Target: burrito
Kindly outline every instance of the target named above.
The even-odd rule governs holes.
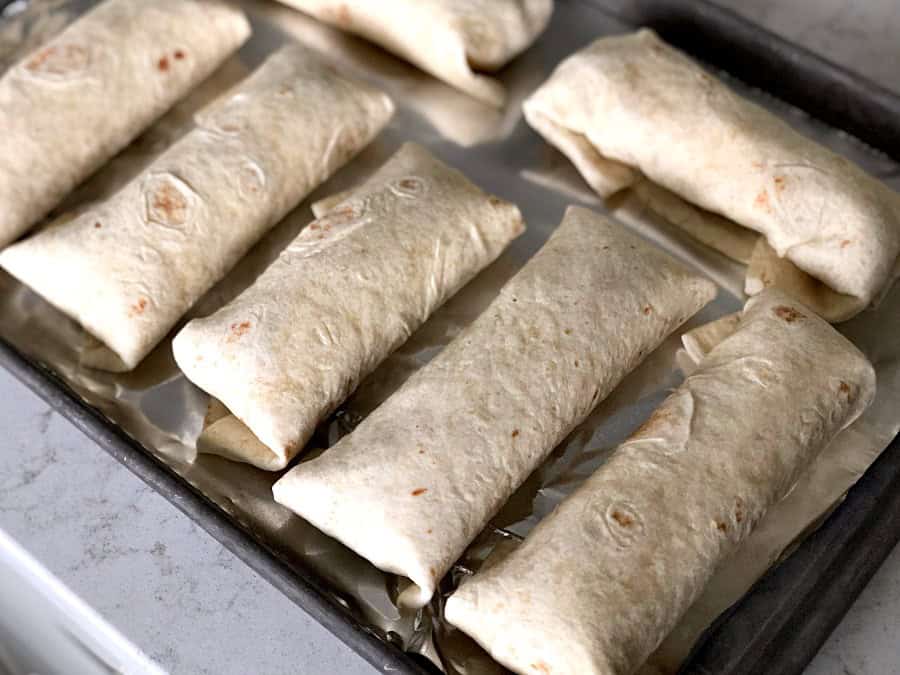
[[[671,333],[715,296],[716,286],[624,228],[586,209],[570,206],[562,223],[542,249],[508,282],[485,312],[351,433],[318,458],[299,464],[274,485],[274,499],[384,570],[406,577],[413,582],[402,591],[399,602],[408,607],[422,606],[431,598],[438,582],[510,496],[556,447],[616,385]]]
[[[446,619],[483,645],[497,661],[519,674],[629,675],[637,670],[695,601],[718,566],[748,536],[769,508],[786,496],[808,466],[837,433],[857,419],[875,397],[875,372],[865,356],[821,318],[780,291],[768,290],[749,300],[736,330],[705,355],[698,368],[611,457],[594,475],[533,530],[518,549],[463,583],[446,604]]]
[[[312,190],[367,144],[391,118],[393,104],[383,93],[345,78],[297,44],[281,48],[233,91],[198,113],[197,126],[112,197],[69,219],[63,219],[0,253],[0,265],[59,309],[77,320],[99,342],[84,352],[84,365],[118,371],[133,369],[173,327],[181,316],[244,255],[250,246]]]
[[[553,0],[389,0],[281,0],[286,4],[346,31],[360,35],[413,64],[435,77],[484,102],[499,107],[505,101],[505,90],[498,81],[473,71],[497,71],[529,46],[547,26],[553,10]]]
[[[243,13],[218,0],[158,0],[154,2],[107,0],[8,70],[0,80],[0,234],[0,248],[6,246],[46,215],[65,195],[119,151],[210,74],[250,36],[250,27]]]
[[[484,192],[416,144],[405,144],[368,182],[333,206],[324,216],[309,224],[250,288],[214,315],[189,322],[172,343],[177,364],[191,381],[220,400],[232,414],[208,427],[197,448],[271,470],[282,469],[305,445],[318,424],[354,391],[359,383],[414,332],[443,303],[497,257],[525,229],[518,208]]]
[[[766,110],[738,96],[682,53],[665,44],[649,29],[633,35],[603,38],[567,59],[523,105],[528,124],[569,157],[592,187],[604,197],[630,186],[640,186],[643,175],[674,194],[668,198],[658,191],[643,190],[652,207],[688,226],[689,232],[705,243],[721,242],[722,251],[746,263],[753,250],[753,239],[738,238],[723,218],[759,234],[783,265],[796,269],[796,273],[783,272],[779,277],[807,276],[803,283],[792,282],[784,288],[831,322],[846,320],[879,299],[897,276],[900,250],[900,196],[853,163],[801,135]],[[748,282],[748,292],[757,292],[763,285]],[[678,206],[677,198],[690,204]]]

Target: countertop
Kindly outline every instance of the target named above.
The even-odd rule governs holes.
[[[170,504],[100,449],[8,374],[0,370],[0,429],[4,430],[0,460],[0,526],[157,663],[172,674],[301,674],[371,675],[374,670]],[[888,0],[722,0],[720,2],[900,93],[900,1]],[[893,553],[809,667],[808,675],[900,675],[900,548]]]

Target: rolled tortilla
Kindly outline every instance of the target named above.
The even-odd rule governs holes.
[[[743,312],[739,311],[731,314],[725,315],[711,322],[704,324],[682,334],[682,343],[693,369],[697,367],[711,350],[726,338],[733,334],[740,326]]]
[[[305,229],[246,292],[212,316],[190,322],[174,340],[174,356],[187,378],[223,402],[233,415],[209,427],[197,448],[273,470],[283,468],[306,443],[318,424],[355,390],[359,382],[409,337],[439,306],[501,254],[508,244],[525,229],[518,208],[483,192],[460,173],[439,161],[418,145],[406,144],[363,186]],[[244,424],[259,441],[251,444],[239,433]]]
[[[624,228],[586,209],[570,207],[560,227],[529,263],[501,291],[499,296],[475,322],[358,426],[356,430],[318,458],[298,465],[273,486],[275,499],[384,570],[405,576],[414,583],[401,594],[400,603],[415,607],[427,604],[439,581],[475,537],[526,478],[617,384],[672,332],[716,295],[715,286]]]
[[[7,71],[0,80],[0,238],[0,248],[12,242],[56,206],[63,197],[131,141],[214,70],[250,36],[250,26],[242,12],[219,0],[158,0],[154,2],[107,0]]]
[[[435,77],[484,102],[499,107],[506,100],[503,85],[491,78],[476,74],[473,70],[496,71],[533,43],[547,25],[553,10],[553,0],[389,0],[280,0],[286,4],[342,29],[362,36],[412,63]]]
[[[767,291],[748,301],[739,328],[709,352],[698,368],[613,455],[611,459],[537,527],[514,553],[464,583],[446,604],[446,620],[476,639],[495,659],[518,674],[575,673],[586,675],[627,675],[636,671],[695,601],[718,566],[746,538],[772,505],[784,498],[809,464],[837,433],[858,418],[875,396],[875,373],[870,363],[853,345],[819,317],[780,291]]]
[[[668,190],[646,179],[641,179],[633,185],[634,192],[649,209],[667,221],[680,228],[694,239],[716,250],[735,261],[746,264],[751,261],[756,244],[762,238],[752,230],[742,227],[723,217],[692,205]]]
[[[764,109],[740,97],[683,54],[662,42],[652,31],[643,30],[631,35],[603,38],[568,58],[524,104],[525,119],[540,133],[569,156],[588,181],[605,196],[637,182],[642,174],[694,205],[763,235],[778,257],[830,288],[833,302],[806,295],[800,298],[833,322],[847,319],[874,302],[892,281],[900,247],[900,196],[850,162],[802,135]],[[703,242],[715,238],[709,222],[701,226]],[[745,245],[735,257],[747,257]],[[719,248],[734,250],[733,241]]]
[[[0,252],[0,266],[79,322],[101,343],[84,355],[84,364],[111,370],[131,370],[162,339],[191,305],[229,270],[260,237],[303,198],[370,141],[389,120],[394,106],[383,93],[345,78],[300,45],[288,45],[277,52],[227,96],[202,110],[197,119],[198,125],[111,198],[66,221],[60,222]]]

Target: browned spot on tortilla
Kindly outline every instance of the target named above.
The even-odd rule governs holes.
[[[618,510],[612,510],[611,517],[621,526],[627,528],[631,527],[634,523],[634,519],[629,515]]]
[[[720,532],[727,533],[728,529],[728,525],[724,522],[720,521],[716,521],[716,526],[717,528]]]
[[[568,328],[564,330],[564,334],[567,335],[571,335],[573,330]]]
[[[430,528],[427,530],[427,534],[432,534],[433,530],[434,529]]]
[[[244,165],[239,169],[238,176],[239,186],[244,193],[251,194],[258,194],[263,190],[264,184],[264,178],[261,171],[257,165],[248,163]]]
[[[184,59],[186,55],[184,51],[180,49],[179,49],[174,52],[174,58],[177,60],[182,60]]]
[[[652,307],[648,305],[643,308],[643,313],[644,315],[648,315],[652,313]]]
[[[799,319],[807,318],[800,312],[792,307],[781,305],[774,308],[774,313],[780,318],[789,323],[791,323]]]
[[[425,450],[421,448],[418,450],[419,454],[425,454]]]
[[[550,675],[552,671],[551,672],[550,666],[543,661],[538,661],[530,664],[530,668],[534,669],[540,673],[543,673],[547,675]]]
[[[764,210],[771,213],[772,208],[769,200],[769,196],[767,192],[763,189],[757,196],[754,203],[756,207]]]
[[[839,386],[840,392],[844,393],[845,394],[849,394],[851,390],[851,389],[850,385],[846,382],[845,381],[841,381]]]
[[[760,169],[764,168],[764,164],[763,163],[758,161],[755,161],[751,163],[752,168]]]
[[[574,365],[576,368],[580,366],[580,361],[576,359],[574,362]]]
[[[511,436],[514,438],[519,436],[520,432],[518,429],[514,429],[516,430],[513,430]]]
[[[236,322],[231,324],[230,329],[230,333],[227,339],[228,342],[235,342],[249,331],[251,327],[251,321],[243,321],[241,322]]]
[[[129,311],[129,316],[134,316],[143,314],[148,304],[148,300],[142,297],[138,299],[138,301],[130,306]]]
[[[94,227],[95,229],[99,229],[102,228],[102,223],[98,221],[94,223]]]
[[[776,191],[780,193],[784,191],[786,187],[786,177],[782,176],[775,176],[774,181]]]
[[[89,53],[87,49],[79,45],[54,45],[48,46],[37,53],[25,64],[25,68],[33,73],[42,73],[51,75],[62,76],[83,70],[88,65]]]
[[[845,239],[844,241],[843,239],[840,245],[840,248],[845,248],[850,245],[853,242],[850,240]]]
[[[738,524],[742,523],[745,516],[745,511],[744,504],[742,499],[738,497],[735,500],[735,513],[734,511],[735,520]]]
[[[299,449],[299,441],[295,440],[290,442],[284,446],[284,452],[286,456],[290,457],[294,455]]]
[[[236,122],[224,122],[219,125],[219,127],[222,132],[231,134],[238,133],[242,130],[241,126]]]
[[[632,438],[651,435],[655,431],[656,427],[664,425],[670,421],[672,414],[667,408],[657,408],[645,422],[632,434]]]
[[[57,46],[49,46],[39,52],[25,64],[26,69],[34,71],[34,70],[38,70],[59,53]]]
[[[175,185],[169,181],[164,181],[157,188],[151,198],[151,208],[153,219],[168,225],[183,225],[187,219],[188,201]]]
[[[414,489],[411,493],[412,496],[419,496],[427,492],[427,488],[416,488],[418,489]]]
[[[604,250],[609,250],[610,247],[607,245],[605,245],[601,248]]]
[[[164,72],[168,71],[170,66],[168,57],[164,56],[158,60],[157,65],[158,70]]]

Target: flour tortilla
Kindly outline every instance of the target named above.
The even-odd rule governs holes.
[[[190,380],[223,402],[233,414],[206,429],[197,449],[212,452],[271,470],[283,468],[305,445],[318,423],[344,401],[359,383],[416,330],[437,308],[502,253],[509,243],[525,230],[516,206],[487,194],[418,145],[406,144],[361,188],[347,196],[322,217],[310,224],[248,290],[214,315],[190,322],[174,340],[174,353],[179,366]],[[242,427],[259,440],[254,444]]]
[[[892,281],[900,247],[900,196],[852,163],[804,137],[764,109],[739,97],[683,54],[661,41],[652,31],[643,30],[631,35],[603,38],[568,58],[524,104],[525,119],[552,144],[562,149],[603,197],[636,183],[645,176],[700,209],[728,219],[763,236],[778,256],[830,289],[833,298],[822,302],[804,294],[800,298],[832,322],[848,319],[878,299]],[[693,232],[702,232],[701,241],[716,243],[716,228],[707,223]]]
[[[723,316],[711,322],[702,325],[682,334],[682,344],[689,358],[692,372],[700,364],[705,356],[717,345],[736,331],[740,326],[743,313],[741,311]]]
[[[769,287],[778,288],[797,298],[802,299],[806,305],[821,315],[833,317],[850,317],[859,310],[857,297],[838,293],[821,281],[805,272],[786,258],[780,257],[764,238],[760,238],[755,245],[748,265],[744,291],[749,295],[754,295]]]
[[[553,0],[390,0],[280,0],[286,4],[342,29],[362,36],[412,63],[435,77],[484,102],[499,107],[506,100],[503,85],[491,78],[476,74],[473,70],[496,71],[533,43],[548,24],[553,8]]]
[[[464,583],[446,604],[446,619],[481,643],[497,661],[519,674],[576,673],[583,675],[629,675],[637,670],[696,600],[720,563],[747,537],[769,508],[786,496],[803,472],[837,433],[858,418],[875,396],[875,373],[870,363],[851,343],[820,318],[782,292],[769,290],[748,301],[739,328],[709,352],[698,368],[573,496],[567,499],[530,534],[522,545],[505,559]]]
[[[632,187],[635,193],[649,209],[664,219],[680,228],[696,240],[718,251],[731,259],[744,264],[750,263],[758,240],[766,241],[755,232],[714,213],[701,209],[682,199],[678,195],[644,178],[635,183]]]
[[[198,115],[198,125],[113,196],[72,219],[63,220],[0,253],[0,266],[79,322],[100,342],[85,352],[84,365],[113,370],[131,370],[166,335],[190,306],[229,270],[258,239],[304,197],[367,144],[389,120],[394,106],[382,92],[343,77],[299,44],[280,49],[238,87]]]
[[[46,215],[62,198],[207,77],[250,36],[250,27],[243,13],[218,0],[158,0],[154,2],[107,0],[9,69],[0,79],[0,234],[0,248],[6,246]]]
[[[400,604],[417,607],[429,602],[438,582],[474,538],[525,479],[616,385],[671,333],[715,296],[716,286],[620,226],[586,209],[571,207],[551,239],[501,291],[499,297],[437,357],[418,372],[350,434],[318,458],[299,464],[274,485],[274,499],[383,569],[406,577],[414,583],[401,593]]]

